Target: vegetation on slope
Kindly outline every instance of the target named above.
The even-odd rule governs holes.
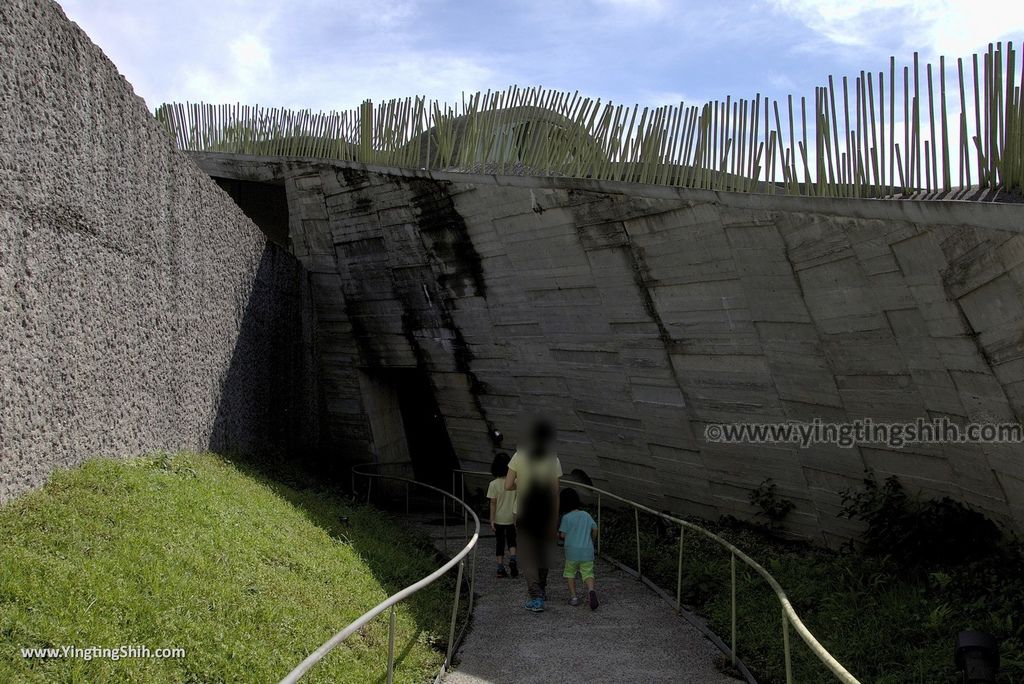
[[[847,495],[846,515],[866,521],[864,536],[856,544],[837,551],[781,540],[768,528],[759,529],[731,520],[692,520],[729,540],[767,568],[781,584],[804,623],[832,655],[864,684],[937,684],[959,682],[953,663],[954,639],[960,630],[975,629],[993,634],[1000,642],[1001,684],[1024,683],[1024,554],[1017,540],[1003,536],[991,521],[951,500],[919,500],[908,496],[894,478],[880,484],[868,477],[862,490]],[[737,653],[764,684],[784,682],[781,610],[773,593],[754,572],[737,562]],[[730,632],[729,553],[709,539],[689,533],[684,540],[683,601],[708,618],[711,629],[728,643]],[[643,574],[675,593],[679,541],[676,532],[640,518]],[[607,510],[603,513],[602,551],[633,566],[636,552],[633,513]],[[827,682],[836,681],[791,629],[794,682]],[[784,501],[759,502],[766,513],[787,509]]]
[[[437,556],[428,541],[412,537],[379,513],[294,481],[286,485],[212,455],[178,455],[128,461],[93,460],[74,470],[57,473],[43,490],[18,498],[0,510],[0,681],[114,681],[237,682],[276,681],[327,638],[393,592],[434,570]],[[453,583],[438,583],[399,607],[396,647],[397,681],[429,681],[439,668]],[[383,681],[387,648],[387,618],[381,618],[354,636],[309,673],[308,681],[355,682]],[[77,659],[73,658],[24,659],[22,647],[183,647],[184,658]]]

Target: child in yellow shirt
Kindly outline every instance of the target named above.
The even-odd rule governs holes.
[[[490,505],[490,527],[495,534],[496,544],[497,577],[504,578],[510,575],[515,579],[518,575],[518,568],[516,552],[516,534],[515,519],[516,491],[505,490],[505,481],[510,460],[508,455],[500,453],[492,461],[491,472],[494,478],[489,485],[487,495]],[[507,572],[504,565],[504,555],[506,544],[509,552],[509,569]]]

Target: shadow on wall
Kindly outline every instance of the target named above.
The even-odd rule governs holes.
[[[263,232],[267,239],[279,246],[288,248],[289,234],[287,196],[283,183],[267,183],[211,176],[217,185],[229,195],[239,207]]]
[[[313,319],[305,270],[290,253],[268,241],[262,255],[242,317],[231,360],[221,385],[221,394],[209,441],[209,449],[215,453],[242,455],[248,457],[297,459],[307,465],[317,449],[318,425],[313,348]]]

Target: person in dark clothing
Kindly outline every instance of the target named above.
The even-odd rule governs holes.
[[[516,521],[520,569],[527,579],[528,600],[525,607],[534,612],[543,612],[546,598],[546,585],[552,544],[557,535],[559,478],[562,474],[560,462],[554,450],[556,433],[553,425],[545,420],[535,420],[530,429],[527,444],[516,451],[508,465],[505,488],[517,492]]]

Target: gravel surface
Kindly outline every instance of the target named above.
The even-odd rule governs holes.
[[[548,588],[549,598],[544,613],[532,613],[524,609],[526,594],[525,579],[496,579],[493,556],[493,537],[481,538],[477,561],[476,598],[472,625],[457,655],[455,668],[443,680],[450,684],[540,684],[580,682],[734,684],[739,681],[717,671],[713,663],[720,652],[691,625],[677,616],[665,602],[635,579],[598,559],[595,571],[600,607],[594,612],[583,602],[578,607],[568,606],[568,590],[559,570],[553,570]],[[436,534],[437,528],[425,528]]]

